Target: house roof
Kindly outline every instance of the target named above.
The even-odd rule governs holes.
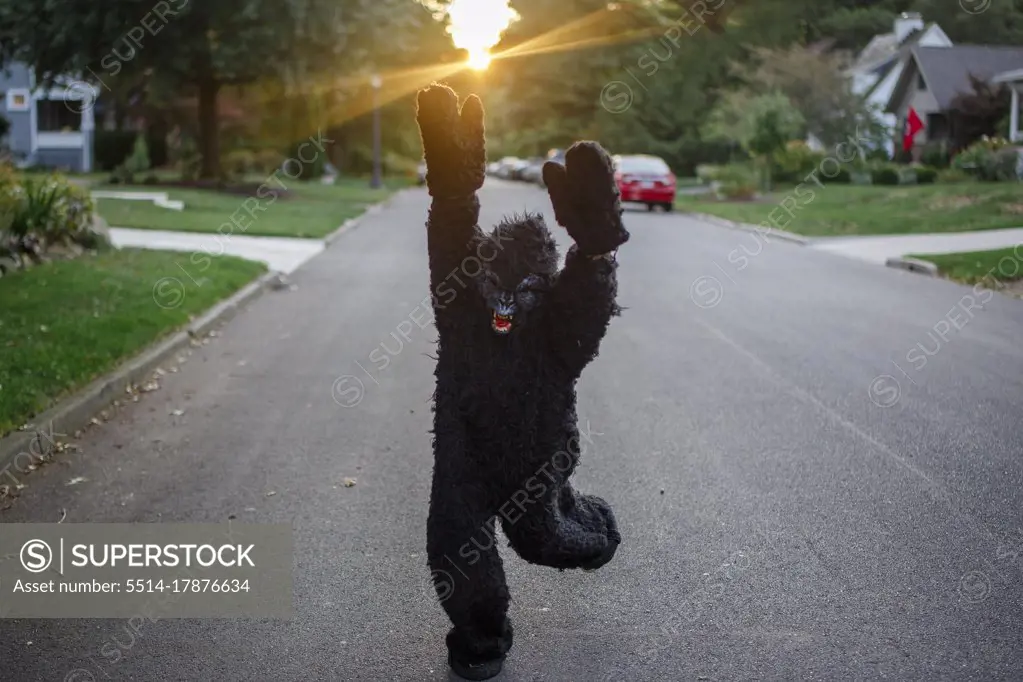
[[[972,92],[970,76],[987,80],[1001,73],[1023,68],[1023,47],[1008,46],[961,45],[941,48],[918,47],[913,50],[913,55],[928,87],[941,109],[947,109],[957,95]]]
[[[915,29],[906,35],[902,41],[898,41],[894,32],[876,35],[859,54],[851,68],[855,71],[866,71],[884,67],[886,72],[896,62],[896,58],[903,56],[907,50],[918,44],[924,35],[938,25],[932,22],[921,29]],[[886,74],[881,74],[881,79]]]
[[[1023,47],[1012,46],[961,45],[948,47],[916,47],[911,50],[907,68],[903,69],[884,111],[894,114],[904,99],[911,82],[915,82],[916,74],[920,74],[940,110],[948,110],[957,95],[972,92],[971,75],[989,82],[993,77],[1023,68]]]

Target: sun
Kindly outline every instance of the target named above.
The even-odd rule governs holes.
[[[475,70],[480,71],[486,70],[492,61],[491,55],[484,49],[474,51],[470,52],[467,62],[466,62],[469,67]]]
[[[449,22],[448,30],[456,47],[466,50],[470,54],[466,65],[476,70],[485,70],[491,62],[490,49],[499,42],[505,29],[518,18],[518,14],[509,5],[508,0],[453,0],[446,9]]]

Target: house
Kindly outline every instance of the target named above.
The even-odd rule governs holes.
[[[898,121],[896,116],[884,111],[904,67],[909,54],[915,47],[950,47],[954,44],[936,23],[925,24],[921,15],[917,13],[903,13],[894,20],[892,32],[875,36],[860,52],[845,74],[850,78],[853,92],[864,96],[875,111],[877,120],[894,135]]]
[[[93,119],[92,104],[98,95],[98,89],[81,81],[62,79],[50,90],[37,89],[32,69],[24,63],[10,63],[0,74],[0,112],[11,124],[4,143],[20,165],[36,165],[85,172],[91,171],[93,162]]]
[[[1014,111],[1010,116],[1015,134],[1019,139],[1019,93],[1023,87],[1023,46],[1005,46],[962,45],[948,48],[917,47],[913,49],[886,107],[886,112],[896,117],[900,124],[906,121],[910,108],[914,109],[925,127],[912,139],[916,148],[929,141],[951,141],[955,132],[955,118],[950,110],[957,95],[973,93],[971,76],[989,83],[1006,83],[1012,87]]]

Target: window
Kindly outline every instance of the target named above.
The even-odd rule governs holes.
[[[6,102],[6,108],[8,112],[28,111],[30,109],[31,101],[29,90],[25,89],[13,89],[6,92],[5,96]]]
[[[926,90],[926,84],[923,77],[921,73],[917,73],[917,90]]]
[[[37,101],[37,124],[39,132],[78,132],[81,128],[81,113],[72,110],[67,104],[74,104],[60,100],[52,100],[42,99]]]
[[[664,161],[658,158],[650,157],[624,156],[626,157],[620,157],[617,163],[617,170],[623,173],[633,173],[637,174],[648,173],[660,173],[665,174],[670,173],[670,169]]]

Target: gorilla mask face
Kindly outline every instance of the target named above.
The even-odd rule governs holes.
[[[491,315],[491,327],[497,333],[503,335],[510,333],[516,323],[524,322],[539,303],[546,286],[543,277],[531,274],[522,279],[513,289],[504,288],[502,281],[494,272],[488,271],[480,283],[480,289]]]
[[[491,244],[494,248],[494,256],[477,277],[477,285],[489,311],[491,328],[499,335],[506,335],[527,322],[531,314],[539,305],[545,292],[549,289],[557,267],[558,257],[556,244],[539,215],[505,222],[498,226],[490,236]]]

